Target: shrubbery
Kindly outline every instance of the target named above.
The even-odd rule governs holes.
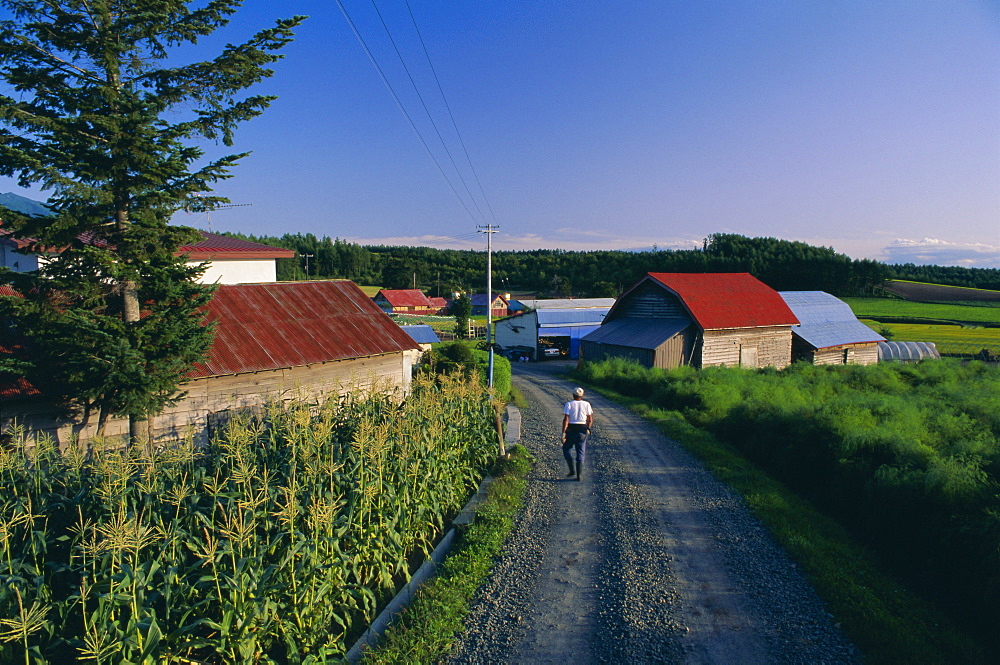
[[[476,373],[484,385],[488,385],[488,370],[489,356],[488,351],[477,348],[477,343],[469,341],[456,341],[442,344],[432,350],[431,362],[425,365],[427,372],[445,373],[461,371],[468,375]],[[494,368],[493,375],[494,392],[498,399],[505,400],[509,399],[512,385],[510,360],[494,352]]]
[[[580,372],[583,379],[679,412],[691,423],[710,430],[862,535],[925,589],[976,618],[1000,616],[1000,368],[981,364],[934,360],[912,365],[891,364],[821,367],[798,363],[784,370],[705,369],[651,370],[619,361],[585,365]]]

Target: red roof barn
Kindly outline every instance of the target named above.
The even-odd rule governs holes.
[[[600,327],[582,340],[583,355],[590,361],[613,356],[628,357],[650,367],[675,367],[688,364],[700,367],[719,365],[754,367],[772,366],[783,367],[791,362],[791,327],[799,321],[778,293],[748,273],[650,273],[620,296]]]

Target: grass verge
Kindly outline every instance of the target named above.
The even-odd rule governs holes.
[[[711,434],[692,425],[678,412],[651,407],[639,399],[628,397],[600,387],[602,395],[628,407],[696,455],[716,477],[741,494],[750,508],[804,572],[847,637],[859,648],[866,663],[984,663],[988,661],[975,641],[955,627],[942,612],[910,591],[902,584],[879,567],[873,554],[860,544],[839,524],[747,460],[734,448],[719,441]]]
[[[475,592],[492,568],[493,561],[511,530],[514,517],[520,508],[526,484],[525,480],[534,459],[522,445],[512,447],[509,459],[499,462],[486,500],[479,509],[473,524],[459,533],[452,550],[435,576],[419,589],[412,603],[390,627],[379,644],[365,653],[362,663],[433,663],[449,652],[456,634],[462,630],[469,604]]]

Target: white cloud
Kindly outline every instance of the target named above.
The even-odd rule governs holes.
[[[883,249],[881,260],[891,264],[902,263],[911,263],[919,265],[934,265],[989,268],[1000,268],[1000,246],[981,243],[959,243],[931,238],[925,238],[921,240],[897,239]]]

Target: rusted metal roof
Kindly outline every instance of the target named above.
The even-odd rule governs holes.
[[[417,289],[408,289],[400,290],[382,289],[376,295],[376,299],[382,298],[393,307],[411,307],[432,308],[434,306],[424,293]]]
[[[200,231],[203,239],[198,242],[178,247],[177,255],[187,254],[189,259],[194,260],[229,259],[263,259],[292,258],[296,255],[293,250],[281,248],[207,232]]]
[[[416,343],[351,281],[316,281],[260,284],[221,285],[206,309],[206,321],[216,322],[215,340],[207,362],[195,366],[188,379],[286,368],[343,359],[371,356],[419,348]]]
[[[285,249],[203,231],[199,231],[202,237],[200,241],[178,247],[176,255],[188,255],[188,259],[200,261],[215,259],[262,259],[293,258],[295,254],[294,250]],[[31,238],[19,238],[11,237],[12,231],[0,227],[0,239],[8,243],[16,250],[23,251],[36,241]],[[77,236],[81,241],[89,244],[94,243],[91,233],[84,233]],[[47,248],[43,253],[52,254],[62,250]]]
[[[651,281],[674,293],[702,329],[726,329],[798,324],[798,320],[778,293],[748,273],[650,273],[630,290],[647,281]],[[618,302],[626,300],[626,293]]]

